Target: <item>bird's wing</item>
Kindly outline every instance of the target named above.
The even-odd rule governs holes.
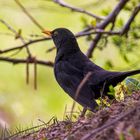
[[[107,80],[107,79],[110,75],[110,73],[97,65],[93,63],[89,60],[90,61],[86,61],[85,63],[84,72],[83,70],[84,76],[89,72],[92,72],[92,74],[89,80],[89,83],[93,85],[96,85],[103,81]]]
[[[74,93],[77,87],[80,83],[83,77],[83,75],[82,71],[81,71],[72,65],[72,64],[67,61],[58,61],[60,62],[56,64],[55,67],[55,75],[58,82],[64,89],[65,90],[67,91],[65,92],[69,92]],[[70,90],[72,91],[69,91]]]
[[[55,72],[56,78],[61,87],[63,88],[65,92],[67,92],[74,100],[75,98],[75,94],[78,86],[84,77],[83,72],[79,69],[71,64],[71,63],[67,61],[63,61],[58,63],[55,65]],[[94,98],[92,89],[90,88],[88,84],[85,84],[82,88],[77,99],[75,100],[78,102],[82,105],[88,107],[90,107],[92,109],[96,106],[96,102],[93,100]]]
[[[96,89],[98,92],[105,82],[106,82],[106,86],[107,86],[111,85],[116,86],[117,83],[120,82],[126,77],[123,72],[113,72],[107,71],[100,67],[90,61],[89,60],[86,64],[85,68],[84,69],[84,75],[86,75],[90,70],[92,73],[92,74],[90,78],[89,77],[89,82],[88,82],[91,87],[92,85],[92,89],[94,86],[94,90]]]

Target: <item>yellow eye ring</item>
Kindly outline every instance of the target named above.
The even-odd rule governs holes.
[[[56,31],[52,34],[54,35],[58,35],[58,32]]]

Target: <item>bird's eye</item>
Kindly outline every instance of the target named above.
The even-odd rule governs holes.
[[[56,31],[52,34],[55,36],[59,35],[58,34],[58,32]]]

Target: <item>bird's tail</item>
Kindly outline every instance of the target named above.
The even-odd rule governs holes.
[[[124,72],[124,76],[128,77],[127,76],[135,75],[140,73],[140,70],[134,70],[132,71]]]
[[[109,82],[108,80],[108,85],[111,85],[116,86],[118,83],[123,81],[126,77],[138,74],[140,73],[140,70],[131,70],[133,71],[121,72],[116,72],[116,75],[115,73],[113,77],[110,77]]]

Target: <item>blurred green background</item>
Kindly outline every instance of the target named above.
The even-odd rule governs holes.
[[[31,124],[36,124],[41,123],[37,120],[40,119],[46,122],[53,116],[55,116],[62,121],[65,108],[67,105],[67,111],[69,112],[71,108],[72,104],[72,100],[59,86],[56,82],[53,73],[53,68],[45,66],[38,66],[38,89],[34,91],[33,84],[33,65],[30,65],[30,81],[29,85],[26,85],[26,66],[22,64],[13,65],[9,63],[0,61],[0,127],[5,127],[12,128],[19,125],[23,126],[28,126]],[[106,69],[110,70],[128,70],[133,69],[140,68],[140,64],[138,63],[140,59],[140,42],[139,35],[135,35],[140,27],[140,19],[137,17],[135,21],[132,25],[132,27],[138,27],[137,29],[133,28],[129,34],[129,38],[115,36],[108,39],[108,43],[106,47],[102,47],[104,43],[104,39],[99,42],[99,49],[95,49],[94,55],[92,59],[95,63]],[[43,27],[52,30],[58,27],[65,27],[70,29],[74,33],[81,31],[87,24],[91,25],[94,19],[88,16],[79,13],[73,12],[65,8],[61,7],[50,0],[22,0],[21,3],[25,6],[28,11]],[[31,35],[36,35],[43,36],[41,32],[23,12],[17,5],[14,0],[0,0],[0,18],[7,22],[9,25],[18,31],[20,28],[22,31],[22,35],[27,39],[36,39],[37,37]],[[86,1],[80,0],[65,0],[69,3],[76,6],[87,10],[95,14],[104,16],[108,14],[114,7],[118,1],[116,0],[111,0],[111,2],[108,0],[90,0]],[[54,46],[53,41],[45,41],[43,42],[37,43],[29,46],[30,49],[33,55],[37,57],[38,59],[54,61],[55,55],[55,50],[50,53],[46,53],[46,50]],[[16,40],[13,34],[0,22],[0,50],[8,48],[17,46],[22,44],[20,40]],[[116,30],[120,29],[124,24],[127,20],[132,10],[126,9],[133,6],[131,4],[120,14],[116,23]],[[87,50],[91,41],[89,38],[89,41],[86,37],[78,38],[78,42],[83,52]],[[25,49],[14,56],[14,58],[26,58],[27,54]],[[9,56],[13,53],[8,53],[0,56]],[[135,3],[139,0],[134,0]]]

